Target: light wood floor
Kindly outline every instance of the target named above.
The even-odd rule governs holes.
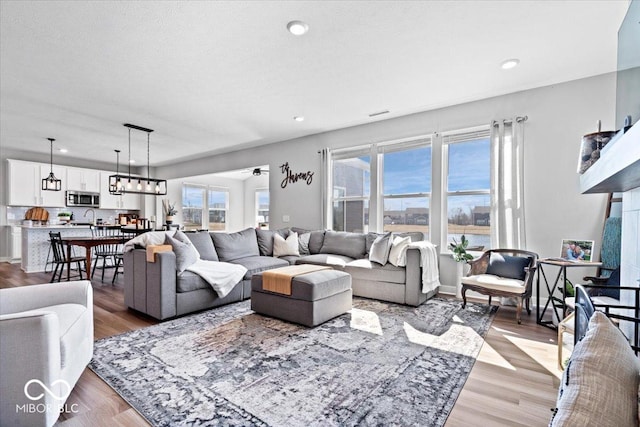
[[[535,311],[529,316],[524,314],[521,326],[515,322],[515,307],[501,307],[487,335],[485,343],[466,383],[446,423],[446,427],[469,426],[547,426],[551,414],[550,410],[554,405],[561,373],[556,366],[556,331],[535,324]],[[56,425],[60,427],[113,426],[133,427],[148,425],[145,420],[105,383],[87,368],[67,400],[67,405],[77,404],[77,414],[63,414]],[[94,297],[95,338],[99,339],[156,324],[156,320],[125,308],[121,275],[115,286],[111,286],[111,275],[109,271],[104,284],[98,280],[93,280]],[[21,271],[18,264],[0,263],[0,288],[19,286],[49,282],[51,275],[42,273],[27,274]],[[399,423],[402,415],[398,414]]]

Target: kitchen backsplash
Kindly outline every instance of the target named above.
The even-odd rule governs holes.
[[[104,224],[115,224],[118,219],[118,214],[123,213],[138,213],[136,211],[101,209],[92,209],[95,213],[95,219],[86,207],[68,207],[64,208],[45,208],[49,213],[49,220],[50,224],[58,224],[58,213],[65,212],[72,213],[74,222],[90,222],[94,220],[97,222],[100,218]],[[21,225],[27,211],[30,207],[15,207],[9,206],[7,209],[7,225]],[[86,217],[84,212],[87,212]]]

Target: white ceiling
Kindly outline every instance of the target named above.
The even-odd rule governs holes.
[[[2,147],[48,154],[48,137],[57,138],[55,148],[69,148],[65,156],[115,162],[114,148],[127,155],[127,130],[122,123],[131,123],[156,130],[151,135],[151,166],[157,166],[210,154],[263,144],[609,72],[616,69],[617,32],[629,1],[332,1],[214,1],[207,2],[161,1],[0,1],[0,142]],[[131,157],[146,164],[146,134],[133,133]],[[286,31],[286,23],[292,20],[304,20],[310,27],[308,34],[297,38]],[[510,57],[520,58],[520,66],[510,71],[501,70],[500,63]],[[367,115],[383,110],[391,112],[373,119]],[[292,120],[299,115],[306,117],[304,123]]]

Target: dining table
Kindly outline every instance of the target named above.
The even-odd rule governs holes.
[[[111,236],[103,236],[69,237],[61,237],[61,240],[67,245],[67,281],[70,281],[70,262],[73,246],[77,246],[85,248],[86,252],[86,261],[87,279],[90,280],[91,270],[92,248],[101,245],[115,245],[123,242],[123,235],[113,235]]]

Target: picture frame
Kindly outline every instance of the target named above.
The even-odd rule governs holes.
[[[577,239],[562,239],[561,252],[560,257],[565,260],[579,262],[581,261],[586,262],[591,262],[595,249],[595,240]]]

